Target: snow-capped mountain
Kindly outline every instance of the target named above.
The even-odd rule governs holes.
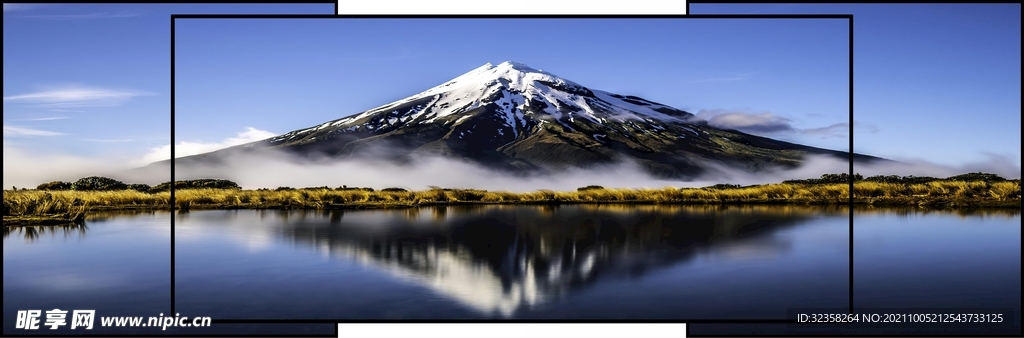
[[[639,164],[657,176],[683,178],[704,172],[711,163],[754,170],[770,165],[794,166],[799,164],[804,155],[811,153],[826,154],[847,158],[847,153],[809,147],[712,127],[687,112],[638,97],[620,95],[590,88],[520,63],[507,61],[496,65],[486,64],[442,84],[406,98],[353,115],[257,142],[177,160],[184,163],[194,160],[201,161],[226,152],[271,147],[313,158],[345,158],[353,156],[371,156],[402,160],[417,155],[438,155],[472,161],[491,167],[513,171],[556,170],[571,167],[588,167],[627,159]]]
[[[548,122],[560,123],[564,128],[573,129],[569,124],[580,118],[597,125],[603,125],[609,120],[620,122],[631,119],[650,123],[656,121],[683,123],[691,114],[666,106],[633,97],[626,97],[601,91],[593,90],[543,71],[531,68],[523,64],[507,61],[496,66],[489,63],[433,88],[401,100],[359,114],[290,133],[274,138],[271,142],[285,142],[297,139],[331,127],[343,127],[344,131],[370,130],[379,132],[412,124],[436,123],[452,116],[458,117],[453,121],[444,121],[453,124],[458,124],[472,117],[474,109],[490,107],[495,118],[499,118],[503,125],[497,130],[499,137],[508,132],[513,140],[518,138],[520,131],[528,131],[531,125]]]

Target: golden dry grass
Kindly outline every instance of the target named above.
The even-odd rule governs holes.
[[[529,192],[490,191],[467,189],[436,189],[417,191],[380,191],[313,189],[279,190],[195,189],[175,190],[176,209],[251,209],[274,208],[299,209],[366,208],[407,207],[425,205],[476,203],[501,204],[536,203],[647,203],[670,204],[762,204],[767,203],[821,205],[836,205],[849,203],[849,184],[820,184],[816,185],[780,183],[756,186],[724,189],[694,188],[626,189],[592,189],[580,191],[558,191],[544,190]],[[1020,207],[1020,182],[1014,181],[989,183],[948,181],[919,184],[882,183],[862,181],[854,185],[854,203],[862,205],[876,205],[938,207]],[[71,191],[28,191],[4,191],[4,216],[20,216],[70,214],[86,210],[119,209],[169,209],[170,192],[144,193],[130,190],[93,192]]]

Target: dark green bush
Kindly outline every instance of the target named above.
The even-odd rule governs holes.
[[[905,184],[920,184],[927,183],[940,180],[939,178],[924,176],[915,176],[911,175],[902,177],[901,182]]]
[[[175,189],[197,189],[201,188],[224,189],[242,189],[237,183],[229,180],[215,179],[196,179],[194,180],[181,180],[175,181],[174,186]],[[150,189],[149,192],[161,192],[170,190],[170,182],[164,182]]]
[[[578,191],[595,190],[601,190],[605,189],[604,187],[596,185],[590,185],[588,186],[582,187],[577,189]]]
[[[392,187],[390,188],[385,188],[380,191],[384,192],[405,192],[409,191],[403,188]]]
[[[954,181],[974,181],[995,182],[999,182],[1006,181],[1006,179],[995,174],[978,172],[970,173],[958,175],[947,178],[947,180]]]
[[[885,183],[903,183],[901,176],[897,175],[875,175],[877,176],[872,176],[865,178],[865,181]]]
[[[929,177],[925,176],[923,177],[915,176],[881,175],[877,175],[866,178],[865,181],[878,182],[884,183],[907,184],[919,184],[931,182],[941,180],[934,177]]]
[[[147,184],[142,184],[136,183],[138,184],[129,184],[127,188],[131,190],[133,190],[141,192],[148,192],[153,188]]]
[[[827,184],[844,183],[848,183],[850,179],[850,175],[847,173],[841,173],[839,174],[823,174],[820,178],[816,179],[808,179],[786,180],[782,183],[793,184]],[[859,181],[864,180],[863,176],[859,174],[854,174],[853,179],[855,181]]]
[[[355,187],[342,186],[334,190],[347,191],[361,191],[372,192],[375,190],[371,188]]]
[[[81,191],[101,191],[120,190],[124,190],[128,188],[127,184],[111,178],[94,176],[80,179],[75,182],[71,185],[72,190]]]
[[[705,187],[708,189],[722,190],[723,189],[733,189],[740,188],[741,186],[737,184],[716,184],[711,186]]]
[[[53,182],[44,183],[37,186],[37,190],[69,190],[73,187],[71,182],[55,181],[51,181]]]

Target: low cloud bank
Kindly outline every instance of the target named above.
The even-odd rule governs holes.
[[[128,183],[140,183],[153,184],[168,181],[170,176],[169,171],[150,171],[140,170],[136,172],[125,171],[133,167],[123,161],[109,159],[84,157],[64,154],[42,154],[34,152],[30,152],[15,146],[4,144],[3,149],[3,189],[9,189],[13,187],[24,188],[33,188],[42,183],[54,181],[74,181],[81,178],[91,176],[103,176],[122,180]]]
[[[758,174],[714,165],[710,173],[688,182],[654,178],[634,163],[620,163],[616,165],[587,169],[569,169],[548,174],[519,177],[484,168],[474,164],[440,157],[422,157],[407,165],[399,165],[388,162],[367,160],[339,160],[311,164],[298,162],[290,155],[279,153],[269,153],[258,155],[232,155],[223,166],[179,166],[176,176],[181,179],[206,178],[223,178],[232,180],[245,188],[307,187],[322,186],[336,187],[344,185],[355,187],[425,189],[431,186],[516,191],[533,191],[541,189],[570,190],[589,185],[600,185],[605,187],[656,188],[668,186],[683,187],[698,187],[724,183],[745,185],[775,183],[790,179],[816,178],[827,173],[842,173],[850,171],[846,160],[825,156],[811,156],[799,168],[767,170]],[[1020,168],[1008,158],[992,155],[988,160],[955,167],[940,165],[923,161],[886,162],[875,164],[856,164],[855,171],[866,177],[876,175],[905,175],[944,177],[979,171],[997,174],[1009,178],[1020,178]]]
[[[1021,166],[1012,158],[1008,156],[994,153],[983,153],[986,159],[975,162],[969,162],[957,166],[941,165],[919,159],[896,159],[899,163],[888,163],[876,165],[864,166],[855,166],[855,170],[868,177],[867,173],[874,175],[888,175],[903,172],[907,175],[941,177],[945,177],[972,172],[983,172],[996,174],[1008,179],[1021,179]]]
[[[178,162],[176,179],[216,178],[233,180],[246,189],[287,187],[346,186],[355,187],[425,189],[431,186],[516,191],[533,191],[541,189],[570,190],[589,185],[626,188],[699,187],[723,183],[747,185],[780,182],[784,180],[815,178],[827,173],[843,173],[849,170],[848,161],[826,156],[811,156],[799,168],[785,170],[781,169],[752,173],[736,169],[712,166],[712,172],[689,182],[653,178],[632,162],[592,169],[570,169],[549,174],[520,177],[498,172],[469,163],[440,157],[422,157],[407,165],[371,160],[338,160],[314,163],[297,161],[293,156],[277,152],[268,152],[260,155],[242,154],[227,157],[224,165],[188,165]],[[89,176],[107,176],[130,183],[156,184],[170,180],[169,166],[151,166],[141,169],[128,163],[64,155],[39,155],[4,145],[4,189],[13,186],[30,188],[53,180],[72,181]],[[863,176],[884,175],[905,175],[946,177],[971,172],[989,172],[1008,178],[1020,178],[1020,168],[1013,159],[989,153],[987,160],[956,166],[946,166],[918,160],[855,165],[855,171]]]

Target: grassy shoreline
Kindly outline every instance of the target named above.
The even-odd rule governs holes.
[[[243,209],[358,209],[403,208],[444,205],[506,204],[658,204],[722,205],[747,204],[848,205],[849,185],[845,183],[814,184],[792,183],[778,183],[744,187],[668,188],[652,189],[613,189],[597,188],[574,191],[556,191],[544,190],[529,192],[490,191],[470,189],[435,189],[416,191],[389,190],[373,191],[354,189],[306,188],[302,189],[254,190],[206,188],[196,189],[175,189],[175,210]],[[56,224],[80,221],[86,211],[140,209],[144,210],[171,209],[169,192],[150,193],[131,190],[102,191],[42,190],[4,191],[4,225],[23,225]],[[988,208],[1020,208],[1020,181],[989,182],[945,181],[914,184],[870,182],[861,181],[854,184],[854,204],[864,206],[905,206],[930,209]]]

